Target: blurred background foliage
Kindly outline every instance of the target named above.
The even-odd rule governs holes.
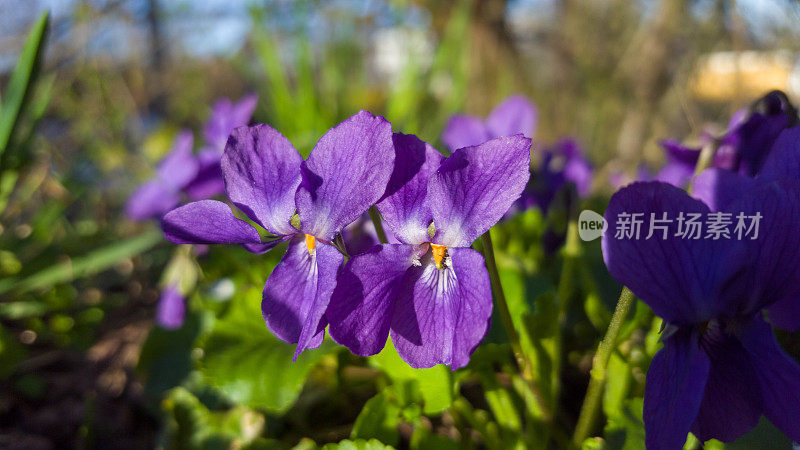
[[[199,132],[215,98],[260,95],[254,119],[279,129],[305,156],[328,128],[362,108],[388,117],[396,131],[416,134],[444,151],[439,135],[449,116],[457,111],[483,115],[513,92],[527,95],[540,109],[533,154],[564,136],[575,136],[585,145],[596,169],[595,195],[585,205],[601,212],[612,189],[607,175],[663,163],[658,139],[696,140],[704,130],[723,130],[729,115],[770,89],[782,89],[796,100],[800,94],[800,6],[791,0],[461,0],[299,1],[8,0],[0,4],[0,390],[0,447],[112,447],[311,448],[339,441],[338,448],[566,447],[580,408],[595,347],[608,324],[620,288],[607,276],[597,241],[546,255],[540,244],[548,224],[559,220],[558,213],[530,210],[498,226],[494,232],[503,284],[524,343],[537,358],[536,371],[549,412],[539,409],[527,384],[517,375],[503,331],[494,327],[466,370],[408,368],[389,345],[379,356],[361,359],[330,342],[291,363],[293,349],[267,332],[258,309],[261,289],[280,252],[254,256],[238,248],[212,248],[198,262],[164,240],[155,223],[131,223],[121,210],[129,193],[150,175],[182,126]],[[641,417],[644,374],[658,344],[659,323],[640,302],[622,329],[618,351],[611,357],[602,413],[585,448],[639,448],[644,444]],[[184,327],[170,331],[152,325],[163,269],[177,265],[198,277]],[[731,447],[746,448],[781,436],[766,423]],[[554,291],[564,274],[574,279],[566,296]],[[797,355],[800,349],[796,336],[781,335],[782,343]],[[561,273],[565,258],[576,258],[575,271]]]

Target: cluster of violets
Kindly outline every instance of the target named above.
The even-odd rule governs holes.
[[[684,240],[677,236],[677,224],[673,224],[667,240],[627,240],[607,232],[602,241],[603,256],[610,273],[652,308],[665,321],[662,338],[664,345],[652,361],[646,380],[644,416],[648,448],[682,448],[689,431],[702,441],[714,438],[729,443],[756,426],[762,414],[794,441],[800,441],[800,365],[781,349],[769,324],[792,332],[800,328],[800,131],[797,114],[782,95],[774,93],[762,99],[750,113],[737,113],[727,133],[713,144],[719,147],[712,166],[693,179],[691,195],[675,186],[686,186],[700,151],[670,141],[665,145],[675,156],[671,161],[672,167],[661,172],[674,175],[658,181],[635,182],[614,194],[604,216],[613,230],[619,212],[664,214],[723,212],[763,215],[759,239],[738,241]]]
[[[326,327],[334,340],[361,356],[380,353],[390,335],[400,356],[415,369],[447,364],[454,369],[463,367],[488,330],[492,307],[491,285],[482,255],[469,246],[502,218],[535,206],[546,212],[565,185],[582,197],[589,195],[593,179],[592,167],[575,139],[565,139],[539,153],[534,178],[530,177],[531,140],[536,128],[537,109],[522,96],[512,96],[497,106],[486,119],[464,115],[452,116],[441,137],[452,153],[448,158],[415,136],[393,132],[390,123],[363,110],[325,133],[305,161],[281,133],[264,124],[246,127],[256,100],[218,104],[205,133],[209,148],[193,156],[190,134],[180,134],[174,149],[159,166],[158,176],[132,196],[128,210],[133,219],[160,217],[166,237],[178,244],[237,244],[254,253],[265,252],[286,241],[288,250],[267,280],[263,291],[262,312],[268,328],[283,341],[297,344],[295,356],[322,343]],[[800,328],[800,151],[800,128],[796,111],[782,93],[770,93],[749,109],[736,113],[722,137],[704,134],[700,144],[716,147],[711,167],[692,179],[702,150],[670,140],[661,141],[668,161],[657,174],[641,169],[637,181],[617,191],[604,214],[611,230],[620,213],[666,214],[724,212],[762,214],[762,230],[757,240],[684,240],[671,228],[668,240],[627,240],[606,233],[601,244],[609,272],[664,319],[663,347],[654,358],[647,376],[644,415],[648,448],[682,448],[689,431],[703,441],[715,438],[729,443],[753,428],[763,414],[794,441],[800,441],[800,366],[780,348],[769,324],[792,331]],[[380,243],[365,213],[373,206],[381,214],[389,243]],[[211,176],[215,188],[196,193],[192,186]],[[167,288],[164,297],[181,298],[176,288]],[[232,205],[212,199],[224,191]],[[214,170],[201,171],[203,155]],[[173,209],[183,199],[199,200]],[[691,195],[682,189],[692,184]]]
[[[548,169],[552,181],[546,194],[530,189],[530,144],[536,120],[535,107],[518,95],[500,104],[485,122],[477,118],[456,115],[448,125],[443,139],[453,152],[448,158],[415,136],[392,132],[390,122],[362,111],[324,134],[305,161],[286,138],[266,124],[237,128],[230,134],[220,165],[228,200],[261,230],[235,216],[227,203],[207,199],[184,205],[165,214],[161,222],[167,238],[176,243],[209,244],[216,243],[239,244],[252,252],[266,252],[281,242],[288,241],[287,251],[264,285],[262,313],[270,330],[283,341],[297,344],[295,356],[322,343],[326,326],[334,340],[363,356],[380,353],[391,331],[394,346],[404,360],[417,369],[443,363],[455,369],[463,366],[488,331],[492,308],[491,288],[483,257],[469,246],[514,207],[530,207],[526,198],[549,199],[567,182],[586,185],[592,174],[575,145],[563,145],[547,152],[550,162],[562,148],[568,170]],[[364,221],[364,213],[373,205],[380,213],[392,243],[362,242],[346,243],[341,234],[350,223]],[[576,169],[571,161],[579,159],[585,168]]]
[[[286,252],[267,280],[263,292],[262,313],[270,330],[283,341],[297,344],[295,356],[321,344],[327,326],[333,339],[361,356],[380,353],[390,333],[398,353],[413,367],[422,368],[444,363],[454,368],[463,367],[488,330],[492,307],[490,281],[482,256],[469,245],[494,225],[521,196],[529,178],[531,140],[519,134],[488,140],[477,145],[457,149],[448,158],[414,136],[396,133],[385,119],[362,111],[326,132],[305,161],[284,136],[266,124],[236,128],[230,136],[221,163],[227,197],[238,210],[270,235],[264,240],[254,225],[236,217],[228,204],[211,199],[190,203],[168,212],[161,221],[166,236],[175,243],[209,244],[214,243],[239,244],[253,252],[268,251],[280,242],[289,241]],[[350,257],[340,232],[375,205],[397,244],[380,244]]]
[[[159,219],[167,212],[186,200],[199,200],[217,196],[224,192],[224,182],[220,162],[229,135],[236,128],[248,124],[257,103],[257,96],[249,95],[235,103],[227,99],[221,99],[214,104],[209,118],[204,127],[204,145],[196,154],[193,150],[194,138],[191,130],[182,130],[177,136],[172,148],[159,164],[154,177],[140,186],[129,198],[126,207],[127,216],[132,220],[139,221]],[[174,280],[162,292],[158,305],[156,319],[160,326],[169,329],[179,328],[183,324],[186,310],[184,296],[180,289],[179,283]]]

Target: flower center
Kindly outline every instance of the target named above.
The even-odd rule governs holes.
[[[432,244],[430,244],[433,256],[434,261],[437,269],[442,269],[442,263],[447,254],[447,247],[442,245]]]
[[[305,234],[305,240],[306,244],[309,254],[313,254],[315,249],[316,242],[316,238],[313,235]]]

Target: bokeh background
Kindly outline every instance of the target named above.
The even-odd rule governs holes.
[[[461,112],[483,116],[509,94],[524,94],[539,108],[533,153],[567,135],[579,140],[595,166],[594,194],[612,194],[611,174],[635,175],[642,164],[657,169],[665,160],[657,141],[668,137],[693,144],[707,131],[722,133],[731,114],[772,89],[784,90],[795,103],[800,99],[800,4],[790,0],[385,0],[379,1],[97,0],[2,0],[0,8],[0,103],[8,99],[12,74],[32,25],[48,9],[50,25],[42,60],[19,125],[4,155],[0,185],[0,447],[233,447],[256,444],[276,448],[336,442],[358,434],[403,446],[419,446],[416,424],[423,423],[437,446],[465,446],[473,432],[473,445],[492,445],[480,417],[469,423],[469,409],[493,408],[478,397],[491,389],[464,376],[459,382],[462,396],[415,412],[396,390],[392,398],[404,404],[398,426],[362,423],[354,435],[354,425],[365,402],[404,380],[421,392],[442,390],[457,376],[446,371],[418,378],[390,355],[367,362],[329,345],[293,366],[288,358],[293,349],[269,337],[258,312],[261,285],[279,256],[253,256],[240,249],[213,249],[197,263],[163,239],[156,222],[133,223],[123,214],[125,201],[138,184],[149,178],[181,127],[199,132],[216,99],[259,95],[254,121],[272,124],[306,154],[328,128],[363,108],[388,117],[396,131],[414,134],[444,150],[439,136],[449,116]],[[619,288],[608,280],[595,305],[582,304],[570,326],[565,383],[564,429],[574,421],[587,378],[592,353]],[[153,319],[166,267],[187,271],[198,278],[185,325],[177,332],[159,329]],[[500,242],[514,293],[514,271],[547,272],[548,259],[528,248],[538,243],[506,237]],[[535,297],[531,285],[543,280],[525,276],[517,283],[521,298]],[[643,377],[634,370],[624,398],[635,398]],[[585,249],[596,254],[594,273],[604,272],[597,248]]]

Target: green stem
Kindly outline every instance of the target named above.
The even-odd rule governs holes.
[[[709,143],[702,148],[696,164],[692,179],[693,180],[704,170],[710,166],[716,153],[719,146],[719,142],[715,139]],[[688,187],[688,191],[691,195],[692,186]]]
[[[605,335],[599,345],[593,361],[593,366],[590,373],[590,381],[573,437],[573,443],[578,447],[587,438],[593,424],[601,401],[607,374],[607,367],[611,356],[616,346],[616,342],[623,324],[634,299],[634,295],[627,287],[623,287],[616,307]]]
[[[551,421],[551,415],[548,407],[534,378],[533,373],[532,365],[530,361],[523,352],[519,335],[514,325],[512,317],[505,297],[496,263],[491,236],[491,229],[482,235],[483,252],[486,262],[486,266],[489,273],[492,289],[500,315],[502,321],[510,342],[516,360],[521,370],[522,376],[530,388],[537,402],[546,421]]]
[[[374,226],[380,243],[384,244],[388,243],[387,237],[382,225],[380,216],[374,205],[369,208],[369,215],[372,222]]]

